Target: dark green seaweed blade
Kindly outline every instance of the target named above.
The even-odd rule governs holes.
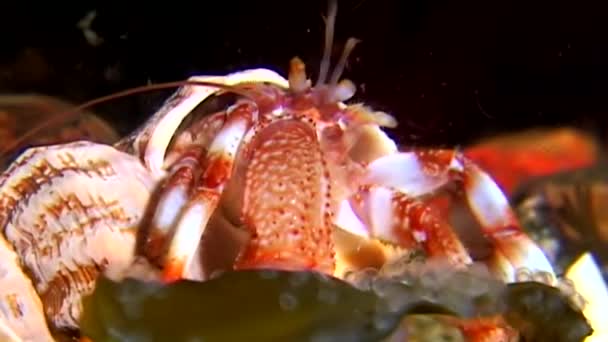
[[[131,280],[116,283],[104,278],[99,279],[94,294],[84,299],[84,311],[81,323],[82,333],[96,342],[109,341],[327,341],[379,341],[396,328],[403,313],[389,312],[383,300],[372,291],[362,291],[343,281],[313,273],[273,271],[240,271],[226,273],[218,278],[202,283],[184,281],[165,286]]]

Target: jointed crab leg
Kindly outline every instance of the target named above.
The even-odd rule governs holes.
[[[194,256],[207,223],[218,203],[223,189],[232,172],[235,157],[241,141],[253,124],[257,111],[254,105],[250,103],[242,103],[234,106],[228,113],[227,121],[213,141],[205,158],[201,164],[206,165],[204,170],[188,199],[178,219],[175,232],[171,240],[164,264],[164,279],[168,281],[176,280],[184,277],[187,267]],[[168,210],[170,215],[174,212],[173,203],[168,203],[169,205],[158,207],[162,217]]]
[[[138,147],[143,144],[143,150],[138,152],[142,155],[144,163],[153,175],[157,177],[163,176],[165,172],[163,168],[166,151],[175,132],[184,118],[197,106],[207,98],[221,90],[215,87],[203,86],[185,86],[173,97],[167,101],[163,107],[152,117],[146,127],[150,127],[150,131],[137,132],[138,140],[134,145]],[[284,88],[288,86],[287,80],[275,72],[267,69],[253,69],[224,76],[198,76],[189,78],[189,81],[198,81],[213,82],[226,85],[234,85],[239,83],[256,82],[264,82],[271,83]]]
[[[498,270],[502,270],[507,281],[514,281],[518,269],[526,268],[532,271],[543,271],[554,275],[553,267],[538,245],[532,241],[528,235],[524,233],[511,208],[507,199],[504,194],[490,176],[464,157],[460,156],[464,166],[463,170],[465,193],[470,207],[480,223],[484,234],[493,244],[495,248],[494,259]]]
[[[194,182],[195,169],[208,164],[209,172],[224,165],[225,158],[219,158],[219,152],[228,142],[218,138],[209,152],[211,159],[215,153],[217,157],[214,166],[211,160],[198,160],[200,156],[194,157],[200,152],[205,156],[204,152],[190,146],[173,166],[160,197],[158,207],[154,215],[148,240],[145,245],[147,255],[154,258],[164,253],[164,243],[169,236],[167,236],[180,218],[181,229],[175,229],[177,239],[191,238],[191,233],[183,235],[190,230],[185,228],[192,216],[184,214],[186,203],[198,195],[190,195]],[[150,120],[151,124],[146,125],[142,131],[136,133],[137,138],[132,144],[152,174],[157,178],[165,177],[165,162],[168,156],[167,150],[177,128],[187,115],[198,105],[210,96],[220,91],[221,89],[209,86],[185,86],[165,104]],[[189,81],[213,82],[226,85],[234,85],[240,83],[270,83],[283,88],[288,87],[288,81],[277,73],[267,69],[254,69],[223,76],[198,76],[189,78]],[[175,260],[167,265],[167,280],[184,275],[183,265],[179,266],[186,253],[190,258],[195,254],[191,247],[183,247],[184,240],[174,240],[171,244],[169,258]],[[208,219],[201,216],[202,227],[192,228],[201,231]],[[191,215],[194,211],[202,208],[189,206],[188,211]],[[205,216],[209,215],[217,204],[212,204]],[[225,155],[233,162],[234,153]],[[228,129],[224,132],[229,136],[235,133]],[[203,190],[199,188],[198,193],[203,194]],[[182,256],[176,259],[178,251]]]
[[[146,239],[144,246],[144,252],[149,259],[159,261],[158,257],[165,253],[166,244],[177,220],[188,200],[189,195],[195,183],[195,175],[206,166],[205,160],[201,160],[206,154],[213,139],[224,125],[226,121],[226,112],[218,112],[202,119],[196,126],[196,133],[184,132],[175,137],[175,141],[166,155],[165,160],[166,165],[170,165],[167,176],[163,183],[158,200],[157,207],[165,209],[155,211],[154,215],[145,235]],[[200,131],[205,134],[196,134]]]
[[[462,265],[469,264],[471,260],[466,250],[447,220],[432,212],[433,208],[429,206],[422,201],[413,197],[384,187],[375,186],[373,187],[363,187],[350,201],[351,205],[374,237],[387,241],[394,242],[408,250],[423,249],[429,257],[444,257],[455,265]]]
[[[494,261],[502,272],[507,281],[514,281],[516,270],[523,267],[536,271],[545,271],[553,274],[553,270],[545,255],[522,231],[503,193],[487,174],[475,166],[458,152],[451,150],[437,150],[439,151],[407,152],[387,155],[376,160],[369,165],[365,181],[368,185],[392,188],[401,193],[413,196],[429,193],[447,183],[456,180],[462,181],[466,198],[485,235],[495,246]],[[378,206],[373,215],[377,220],[398,217],[404,212],[412,212],[407,206],[412,205],[406,201],[400,206]],[[380,223],[372,222],[373,225],[380,227]]]
[[[200,168],[199,160],[204,151],[199,147],[190,147],[187,151],[183,151],[179,160],[173,164],[172,168],[168,177],[165,181],[159,197],[157,206],[158,210],[155,211],[149,228],[146,235],[146,241],[144,245],[146,256],[150,259],[154,260],[165,253],[166,242],[180,214],[187,203],[189,195],[195,183],[194,181],[196,170]]]

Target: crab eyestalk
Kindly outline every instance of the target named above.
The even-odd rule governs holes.
[[[308,80],[305,69],[305,65],[298,57],[294,57],[290,63],[290,68],[288,77],[289,81],[289,88],[293,93],[298,94],[303,93],[310,89],[311,85],[310,80]]]

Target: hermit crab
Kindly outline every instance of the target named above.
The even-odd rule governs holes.
[[[299,58],[292,59],[287,79],[270,69],[252,69],[221,76],[198,76],[190,78],[142,127],[113,145],[83,141],[31,148],[22,153],[0,176],[0,332],[14,341],[52,341],[52,329],[77,329],[82,296],[91,292],[100,273],[114,280],[126,277],[168,282],[184,279],[205,281],[217,271],[251,269],[310,270],[342,278],[350,271],[378,265],[416,250],[433,259],[440,259],[458,269],[480,260],[505,283],[515,281],[519,269],[553,275],[553,268],[541,250],[521,229],[505,196],[490,176],[456,149],[400,149],[384,130],[398,124],[390,114],[375,111],[362,103],[348,103],[357,89],[351,81],[341,79],[347,57],[358,41],[350,39],[330,76],[329,67],[336,3],[330,0],[324,55],[317,82],[313,85],[305,73],[304,64]],[[435,192],[452,185],[461,191],[480,229],[457,228],[429,203]],[[472,256],[463,236],[477,234],[493,247],[482,260]],[[231,103],[213,112],[197,115],[213,101],[223,103],[228,97]],[[358,255],[362,243],[375,245],[375,254]]]

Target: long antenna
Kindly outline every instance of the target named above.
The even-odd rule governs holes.
[[[154,90],[159,90],[189,85],[200,86],[207,86],[219,88],[245,96],[250,97],[251,95],[241,89],[238,89],[233,86],[218,83],[202,81],[175,81],[142,86],[129,89],[95,99],[84,103],[64,112],[60,112],[56,115],[31,129],[16,139],[3,145],[0,149],[0,155],[4,156],[14,151],[21,144],[50,126],[75,117],[80,114],[83,110],[107,101]]]
[[[331,78],[329,82],[330,87],[335,87],[341,77],[348,60],[348,58],[357,44],[360,42],[358,39],[352,37],[347,40],[342,54],[332,73]]]
[[[317,86],[324,84],[326,80],[329,71],[331,60],[331,55],[333,43],[335,24],[337,13],[337,0],[328,0],[328,15],[326,19],[325,36],[325,43],[323,55],[320,66],[319,76],[317,80],[316,85]]]

